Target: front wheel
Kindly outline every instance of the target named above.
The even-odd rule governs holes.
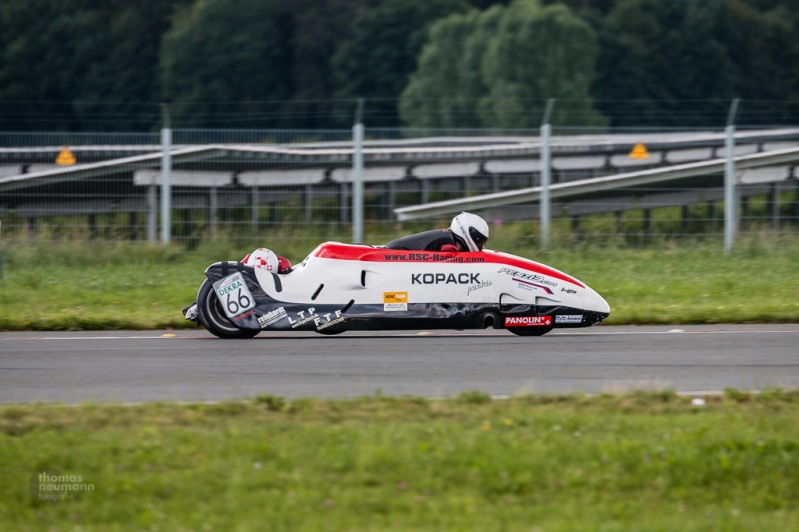
[[[211,283],[208,279],[205,279],[198,292],[197,301],[198,316],[201,324],[210,332],[220,338],[227,339],[248,339],[257,335],[261,331],[238,328],[231,322],[225,314],[222,308]]]
[[[513,327],[507,329],[512,333],[521,336],[542,336],[546,334],[552,330],[552,327]]]

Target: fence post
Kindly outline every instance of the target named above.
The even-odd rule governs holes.
[[[541,237],[540,242],[541,249],[546,249],[549,247],[550,235],[550,196],[551,174],[551,163],[550,140],[551,131],[550,116],[556,99],[550,98],[548,101],[540,130],[541,146],[540,150],[541,182],[540,210],[539,208]]]
[[[259,191],[257,186],[253,186],[251,190],[251,221],[252,231],[254,236],[258,236],[257,231],[258,231],[259,215],[259,206],[260,202],[259,197]]]
[[[156,185],[152,184],[147,187],[147,238],[149,242],[154,244],[157,239],[157,189]]]
[[[164,121],[164,126],[161,132],[161,143],[162,147],[161,170],[161,240],[164,245],[169,244],[171,239],[171,170],[172,163],[171,158],[172,131],[171,128],[168,105],[162,103],[162,110]]]
[[[364,127],[362,123],[362,112],[364,100],[360,98],[357,103],[355,122],[353,129],[353,167],[352,214],[352,239],[354,243],[359,243],[363,242],[364,195],[363,184],[363,157],[362,148],[364,132]]]
[[[211,187],[209,191],[209,229],[212,234],[216,231],[217,221],[218,198],[217,193],[217,187]]]
[[[728,117],[727,125],[725,131],[726,135],[725,142],[725,177],[724,181],[725,187],[725,253],[730,253],[734,242],[737,220],[736,213],[735,176],[734,151],[734,137],[735,129],[734,122],[735,116],[740,99],[734,99],[731,105]]]

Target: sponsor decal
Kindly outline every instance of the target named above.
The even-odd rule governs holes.
[[[558,283],[551,281],[540,275],[535,274],[521,271],[509,268],[501,268],[497,273],[504,273],[508,275],[537,283],[548,285],[553,287],[557,286]]]
[[[522,326],[532,327],[539,326],[543,327],[552,325],[552,316],[509,316],[504,318],[504,323],[505,327]]]
[[[254,311],[255,310],[251,309],[233,318],[232,319],[237,322],[249,316],[253,315]]]
[[[534,288],[537,288],[543,290],[549,294],[553,294],[552,290],[545,286],[527,281],[519,279],[515,278],[513,280],[520,284],[518,286],[524,289],[531,290]]]
[[[408,292],[384,292],[384,311],[408,311]]]
[[[443,262],[466,263],[481,263],[486,261],[483,257],[465,257],[456,253],[398,253],[396,254],[388,254],[384,255],[384,260],[389,262],[398,261],[412,261],[416,262],[420,261],[429,262]]]
[[[261,328],[265,328],[287,317],[288,315],[283,306],[279,308],[275,310],[263,315],[258,317],[258,321]]]
[[[317,316],[314,319],[314,323],[318,331],[329,327],[342,322],[346,319],[344,316],[341,316],[341,310],[336,310],[338,311]],[[323,322],[322,320],[326,320]]]
[[[467,289],[467,296],[473,291],[481,289],[492,285],[491,281],[486,280],[479,283],[475,285],[469,286]]]
[[[449,274],[443,273],[420,273],[411,275],[412,280],[412,284],[478,284],[481,282],[479,278],[480,273],[462,273],[458,274],[450,273]]]
[[[255,301],[241,274],[237,272],[214,283],[213,287],[221,304],[227,316],[232,319],[239,315],[244,313],[255,307]]]
[[[582,323],[583,315],[557,315],[555,318],[555,323],[560,324],[577,324]]]
[[[561,292],[565,292],[568,294],[576,294],[577,292],[578,291],[571,289],[563,288],[562,287]]]
[[[315,313],[315,308],[311,307],[303,311],[299,311],[295,313],[298,317],[296,320],[289,316],[288,315],[288,320],[291,325],[293,329],[301,326],[308,322],[312,321],[317,317]],[[306,313],[308,314],[306,317]]]

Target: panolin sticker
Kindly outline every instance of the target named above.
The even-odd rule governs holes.
[[[557,315],[555,321],[558,324],[578,324],[582,323],[583,315]]]
[[[552,316],[511,316],[509,317],[505,317],[504,322],[505,327],[513,327],[518,326],[535,327],[552,326]]]
[[[408,297],[408,292],[384,292],[384,311],[407,311]]]

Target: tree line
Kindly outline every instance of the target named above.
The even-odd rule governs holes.
[[[799,43],[794,34],[799,22],[798,0],[294,0],[5,0],[0,6],[0,129],[152,130],[162,121],[159,102],[169,102],[176,126],[245,128],[258,127],[324,128],[350,126],[356,98],[365,98],[367,124],[376,126],[536,128],[548,98],[558,98],[553,117],[554,124],[581,126],[719,125],[732,98],[742,98],[753,122],[780,123],[794,116],[784,110],[799,99]]]

